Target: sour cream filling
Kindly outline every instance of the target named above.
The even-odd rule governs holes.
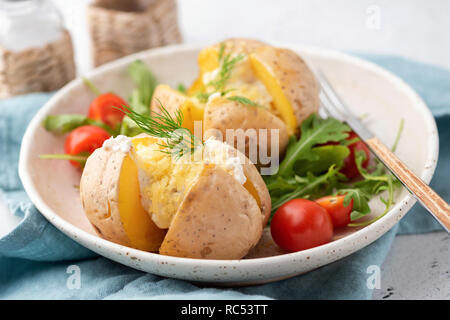
[[[124,153],[126,153],[130,152],[132,145],[131,139],[129,137],[122,135],[117,135],[119,136],[109,138],[109,139],[105,140],[102,146],[102,148],[106,151],[120,151]]]
[[[213,71],[204,73],[203,76],[202,80],[204,85],[207,85],[217,77],[220,71],[220,68],[218,68],[214,70]]]
[[[238,156],[234,156],[230,157],[229,154],[230,147],[226,144],[212,137],[205,140],[203,153],[204,159],[204,163],[207,164],[213,163],[223,168],[227,171],[230,172],[236,181],[243,185],[247,179],[245,175],[241,160]]]

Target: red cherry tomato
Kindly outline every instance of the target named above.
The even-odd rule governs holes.
[[[370,157],[370,152],[366,144],[361,141],[356,141],[358,142],[353,143],[348,146],[350,153],[344,160],[343,168],[340,170],[347,178],[351,179],[357,177],[359,174],[356,164],[355,159],[355,151],[364,151],[366,155],[366,160],[364,160],[362,164],[363,168],[367,168],[369,163]],[[347,140],[351,140],[358,137],[355,132],[351,131],[348,136]],[[337,142],[329,142],[322,145],[337,145]]]
[[[99,127],[91,125],[85,125],[77,128],[70,133],[67,137],[65,141],[64,149],[66,154],[77,155],[83,152],[92,153],[98,148],[102,146],[104,141],[111,137],[110,136],[109,133],[105,130]],[[80,167],[79,163],[75,161],[70,161],[72,165],[76,167]]]
[[[365,168],[368,166],[370,157],[370,152],[368,148],[365,143],[361,141],[357,141],[349,145],[350,154],[344,160],[344,164],[341,171],[344,175],[350,179],[357,177],[359,174],[356,164],[355,159],[355,151],[361,151],[365,152],[366,156],[366,160],[362,163],[362,167]],[[347,140],[351,140],[358,137],[356,133],[351,131]]]
[[[333,235],[333,226],[331,218],[325,209],[314,201],[303,199],[294,199],[285,203],[277,210],[272,219],[271,224],[271,232],[273,240],[282,248],[292,252],[304,250],[330,242]]]
[[[91,119],[98,120],[103,122],[113,128],[115,128],[122,120],[124,116],[123,107],[124,105],[127,106],[127,103],[120,97],[114,94],[110,93],[105,93],[100,95],[92,101],[89,109],[88,116]],[[121,109],[119,110],[115,108]]]
[[[330,216],[333,222],[334,228],[337,228],[347,226],[350,222],[350,214],[353,208],[353,198],[347,206],[344,206],[344,201],[345,195],[339,195],[337,196],[328,196],[315,200],[318,204],[325,208]]]
[[[361,141],[356,141],[358,142],[353,143],[348,146],[350,153],[344,160],[344,163],[341,171],[347,178],[351,179],[357,177],[359,174],[356,164],[355,159],[355,151],[364,151],[366,155],[366,160],[364,160],[362,164],[363,168],[367,168],[369,163],[370,157],[370,152],[368,148],[365,143]],[[347,140],[351,140],[358,137],[358,136],[355,132],[351,131],[348,136]],[[329,142],[324,144],[320,144],[319,146],[324,145],[337,145],[337,142]]]

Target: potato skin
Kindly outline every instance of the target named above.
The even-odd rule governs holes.
[[[168,112],[173,116],[177,110],[188,98],[183,94],[171,88],[167,85],[159,84],[155,89],[152,99],[151,106],[151,110],[159,115],[161,111],[160,106],[160,102]]]
[[[160,254],[181,257],[208,259],[240,259],[246,255],[250,249],[256,245],[262,235],[262,216],[255,199],[229,174],[221,168],[209,166],[205,166],[204,170],[198,179],[189,190],[173,220],[160,249]]]
[[[286,97],[290,102],[293,108],[293,111],[297,121],[298,126],[310,115],[318,111],[320,105],[319,96],[319,86],[313,73],[301,57],[291,50],[283,48],[277,48],[269,46],[264,46],[256,50],[252,55],[252,59],[257,59],[277,78]]]
[[[106,151],[102,148],[98,148],[94,152],[88,159],[81,178],[80,185],[80,194],[82,203],[86,216],[100,236],[110,241],[131,247],[131,243],[123,228],[118,207],[119,191],[119,179],[122,164],[126,154],[121,152]]]
[[[100,236],[110,241],[126,246],[146,251],[157,252],[167,230],[160,229],[155,225],[146,211],[141,207],[139,193],[137,169],[128,154],[121,151],[107,150],[98,147],[88,159],[80,181],[80,196],[86,216]],[[143,134],[133,139],[145,137]]]
[[[231,100],[217,98],[206,105],[204,117],[204,138],[206,139],[212,136],[226,141],[226,129],[241,129],[245,131],[249,129],[256,129],[258,149],[260,148],[259,133],[259,129],[267,129],[267,155],[272,155],[271,144],[271,139],[270,129],[279,129],[279,149],[278,151],[281,156],[284,153],[288,143],[289,138],[286,127],[283,121],[266,109],[259,107],[244,105],[236,101],[229,101]],[[250,158],[248,145],[250,141],[246,141],[245,150],[239,150]],[[232,147],[237,148],[237,140]],[[222,136],[218,136],[219,132]]]

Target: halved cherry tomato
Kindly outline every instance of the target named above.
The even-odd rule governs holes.
[[[366,156],[366,160],[362,164],[362,168],[367,168],[370,158],[370,152],[368,148],[365,143],[361,141],[358,141],[353,143],[348,146],[350,153],[344,160],[344,164],[341,171],[347,178],[351,179],[357,177],[359,174],[356,164],[355,159],[355,151],[361,151],[365,152]],[[351,131],[347,140],[351,140],[358,137],[356,133]]]
[[[121,97],[112,93],[104,93],[95,98],[92,102],[89,109],[88,116],[90,119],[99,120],[113,128],[115,128],[122,120],[124,116],[123,107],[128,105]]]
[[[344,206],[344,201],[345,195],[339,195],[337,196],[328,196],[315,200],[318,204],[325,208],[329,214],[333,222],[334,228],[337,228],[347,226],[350,222],[350,214],[353,208],[353,198],[347,206]]]
[[[104,141],[111,137],[110,136],[109,133],[105,130],[99,127],[91,125],[85,125],[77,128],[70,133],[67,137],[65,141],[64,149],[66,154],[75,155],[82,153],[87,153],[91,154],[98,148],[102,146]],[[70,161],[72,165],[76,167],[80,167],[79,163],[75,161]]]
[[[277,210],[272,219],[271,224],[271,231],[272,237],[276,244],[285,250],[293,252],[307,249],[327,243],[331,241],[333,234],[333,224],[330,216],[326,210],[316,202],[304,199],[294,199],[285,203]]]

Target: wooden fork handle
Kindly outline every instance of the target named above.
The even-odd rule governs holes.
[[[375,137],[365,140],[365,141],[372,151],[386,166],[420,202],[444,227],[449,233],[450,227],[450,205],[443,199],[431,188],[410,170],[397,156]]]

